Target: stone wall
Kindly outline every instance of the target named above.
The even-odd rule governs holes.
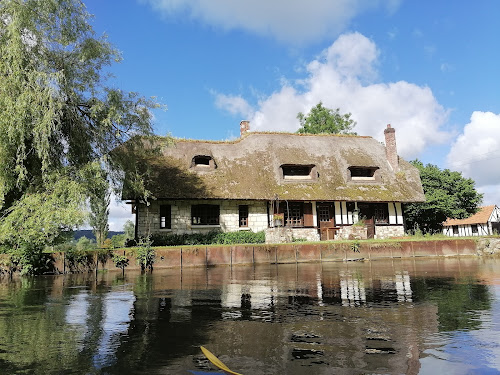
[[[335,236],[335,239],[367,239],[367,231],[366,227],[360,226],[342,226]],[[404,229],[403,225],[393,225],[385,226],[377,225],[375,228],[375,239],[383,239],[397,237],[404,237]]]
[[[383,239],[397,237],[402,237],[405,235],[404,230],[404,226],[402,225],[397,225],[381,226],[377,225],[375,228],[375,239]]]
[[[335,239],[367,239],[367,231],[366,227],[362,226],[356,226],[358,225],[354,226],[342,226],[336,234]]]
[[[477,254],[480,255],[487,255],[500,254],[500,238],[480,238],[477,242]]]
[[[218,201],[210,201],[210,204],[220,204],[220,214],[219,225],[191,225],[191,208],[192,204],[208,203],[208,201],[193,201],[152,201],[148,207],[144,205],[138,205],[137,209],[138,215],[138,232],[139,236],[143,236],[154,233],[176,234],[193,233],[205,233],[212,230],[220,230],[224,232],[228,232],[242,230],[251,230],[255,232],[262,231],[268,227],[267,207],[265,202],[224,200]],[[171,206],[171,229],[164,229],[160,228],[160,205],[167,204]],[[244,228],[239,228],[239,205],[248,205],[249,211],[249,226]]]
[[[317,228],[297,228],[277,227],[275,228],[268,228],[265,233],[266,243],[288,243],[292,242],[297,239],[314,242],[315,241],[319,241],[320,237]]]

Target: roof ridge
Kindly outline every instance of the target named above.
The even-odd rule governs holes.
[[[233,144],[238,143],[243,140],[253,135],[287,135],[301,137],[319,137],[352,138],[372,139],[374,137],[368,136],[364,136],[348,134],[336,134],[324,133],[318,134],[300,133],[296,133],[273,131],[266,131],[256,132],[252,131],[246,133],[241,137],[235,139],[221,140],[214,140],[192,139],[188,138],[174,137],[175,141],[198,143],[223,144]]]

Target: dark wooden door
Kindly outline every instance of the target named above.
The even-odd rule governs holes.
[[[317,203],[317,215],[318,225],[320,229],[320,238],[322,241],[329,240],[333,239],[335,232],[333,229],[335,226],[334,212],[333,203]]]
[[[367,228],[367,238],[374,238],[375,232],[375,218],[374,220],[375,212],[375,208],[373,204],[362,203],[358,203],[359,213],[359,218],[360,220],[364,220],[366,228]]]
[[[367,228],[367,238],[369,239],[373,239],[375,234],[375,222],[373,217],[369,219],[364,219],[366,228]]]
[[[303,209],[304,215],[304,226],[307,227],[314,227],[313,213],[312,208],[312,203],[304,203],[304,211]]]

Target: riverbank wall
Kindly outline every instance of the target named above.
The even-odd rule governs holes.
[[[491,255],[500,253],[500,238],[480,238],[478,239],[452,239],[373,242],[369,241],[333,242],[276,244],[208,246],[195,246],[154,248],[154,259],[153,268],[200,267],[207,267],[219,265],[230,266],[238,266],[258,264],[273,264],[321,262],[373,261],[384,259],[394,259],[426,257],[446,257]],[[77,258],[61,252],[57,252],[47,255],[51,264],[50,273],[60,274],[104,270],[118,270],[113,258],[113,254],[122,256],[128,262],[125,270],[136,270],[141,268],[137,260],[137,250],[132,248],[109,251],[109,253],[97,252],[88,253]]]

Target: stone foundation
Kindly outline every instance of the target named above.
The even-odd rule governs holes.
[[[367,230],[365,226],[342,226],[335,236],[335,239],[354,240],[361,239],[359,240],[367,239]],[[402,237],[405,235],[404,231],[404,227],[401,225],[393,225],[385,226],[377,225],[375,228],[375,239],[383,239],[397,237]]]
[[[379,226],[377,225],[375,228],[375,239],[383,239],[397,237],[401,237],[405,236],[404,229],[403,225],[399,225]]]
[[[335,237],[335,239],[367,239],[367,231],[366,227],[362,226],[343,226],[337,233]]]
[[[266,229],[265,234],[265,239],[266,243],[287,243],[292,242],[297,239],[301,240],[310,241],[319,241],[320,237],[317,228],[292,228],[278,227],[276,228],[270,228]]]

